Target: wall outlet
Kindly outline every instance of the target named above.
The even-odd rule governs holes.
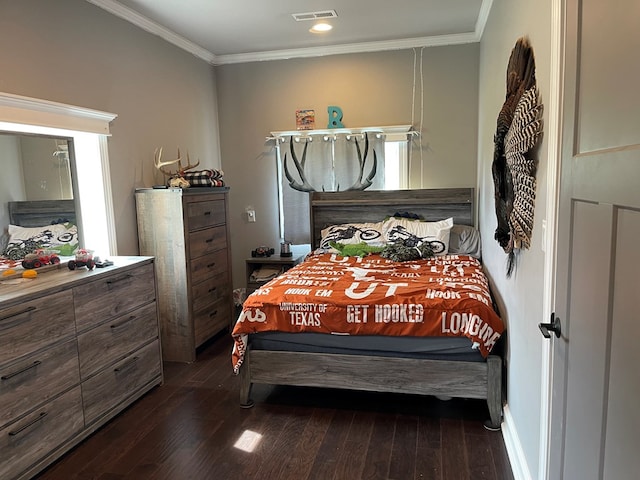
[[[247,221],[251,223],[255,223],[256,221],[256,215],[255,210],[248,210],[246,211],[247,215]]]

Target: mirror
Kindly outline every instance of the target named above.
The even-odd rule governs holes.
[[[50,224],[52,216],[49,209],[58,210],[56,206],[64,206],[65,214],[60,213],[60,219],[69,219],[75,223],[75,212],[74,201],[75,195],[73,143],[71,138],[0,131],[0,155],[3,167],[3,174],[0,178],[0,200],[2,207],[0,211],[0,255],[3,251],[8,239],[7,228],[11,221],[8,203],[30,201],[35,203],[22,205],[20,214],[25,215],[24,220],[13,222],[23,226],[36,226],[33,222],[37,223],[39,212],[46,217],[39,224]]]
[[[23,193],[14,196],[13,200],[65,200],[74,198],[71,168],[69,140],[65,138],[7,133],[0,132],[0,155],[3,159],[3,163],[9,167],[4,174],[13,179],[15,186],[15,191]]]

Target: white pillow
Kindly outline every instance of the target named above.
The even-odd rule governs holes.
[[[326,228],[321,231],[321,237],[320,248],[325,249],[331,249],[330,242],[335,242],[345,244],[357,244],[363,242],[373,246],[384,246],[386,243],[383,230],[383,226],[384,222],[378,222],[374,223],[354,223],[335,225]]]
[[[403,218],[393,217],[384,222],[384,237],[387,242],[391,243],[400,240],[404,240],[417,245],[425,241],[429,242],[431,247],[436,255],[444,255],[448,253],[449,245],[450,232],[453,225],[453,218],[449,218],[441,221],[431,222]]]
[[[35,249],[46,249],[55,251],[58,255],[67,256],[73,255],[79,244],[78,237],[77,226],[71,223],[64,223],[60,224],[50,225],[39,227],[23,227],[15,225],[9,225],[8,229],[9,239],[3,255],[13,260],[18,260],[24,258],[26,254],[32,253]]]

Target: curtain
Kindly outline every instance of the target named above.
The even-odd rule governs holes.
[[[276,148],[281,176],[282,215],[285,240],[295,244],[310,244],[309,193],[295,189],[291,185],[318,191],[338,191],[362,189],[381,190],[385,189],[385,141],[383,135],[369,134],[365,139],[365,134],[327,134],[315,136],[286,137]],[[302,174],[297,170],[295,158],[302,170]],[[368,149],[365,147],[368,139]],[[306,155],[303,153],[306,145]]]

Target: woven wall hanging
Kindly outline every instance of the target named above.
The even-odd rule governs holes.
[[[494,139],[494,154],[492,167],[497,224],[495,238],[508,256],[507,263],[507,278],[511,276],[516,267],[516,255],[522,249],[528,249],[531,243],[534,215],[537,161],[532,151],[542,134],[542,115],[543,107],[540,102],[535,75],[535,63],[533,51],[527,39],[519,38],[511,53],[506,73],[506,99],[498,115],[496,133]]]

